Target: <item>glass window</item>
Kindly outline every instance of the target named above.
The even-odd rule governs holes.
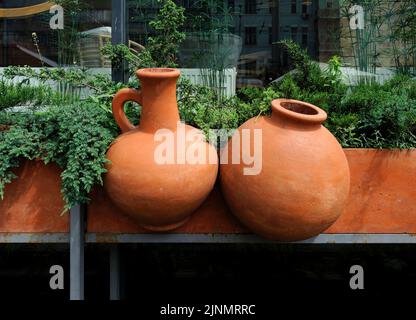
[[[308,46],[308,27],[302,27],[302,39],[301,43],[303,48],[307,48]]]
[[[406,71],[414,71],[416,34],[413,21],[414,1],[396,1],[378,0],[378,6],[372,6],[370,1],[358,0],[354,2],[334,0],[266,0],[262,1],[248,0],[175,0],[176,5],[184,7],[186,20],[181,30],[185,32],[185,39],[179,46],[175,62],[181,69],[197,70],[208,69],[236,71],[236,86],[255,85],[262,86],[286,72],[287,60],[276,42],[283,39],[291,39],[306,49],[313,59],[324,62],[334,55],[339,55],[345,64],[362,71],[375,72],[384,68]],[[1,0],[0,5],[0,67],[12,65],[47,66],[63,66],[76,65],[88,67],[110,67],[110,60],[102,55],[100,49],[111,40],[111,0],[55,0],[63,9],[63,13],[56,8],[50,12],[52,3],[42,0]],[[128,0],[129,46],[135,48],[148,47],[148,39],[157,33],[151,26],[150,22],[155,19],[164,2],[156,0]]]
[[[245,13],[248,14],[255,14],[257,10],[257,1],[255,0],[245,0]]]
[[[302,5],[302,14],[304,17],[307,13],[308,5],[304,3]]]
[[[291,39],[295,42],[297,42],[298,41],[297,36],[298,27],[296,26],[292,26],[291,29]]]
[[[257,42],[257,31],[256,27],[245,27],[245,44],[248,45],[255,45]]]
[[[365,16],[364,29],[351,29],[351,1],[325,0],[268,0],[260,1],[238,0],[176,0],[177,4],[185,8],[186,21],[183,29],[187,38],[178,46],[177,63],[184,73],[207,69],[224,70],[230,74],[235,70],[236,74],[234,80],[237,88],[247,86],[264,86],[286,72],[288,60],[285,54],[275,42],[284,39],[291,39],[306,49],[312,59],[326,63],[332,55],[339,55],[344,63],[352,67],[373,72],[377,68],[411,68],[416,34],[400,32],[398,21],[410,21],[411,17],[404,17],[406,1],[395,2],[384,0],[379,0],[383,5],[383,10],[370,6],[368,1],[358,0],[353,3],[362,6]],[[150,36],[156,34],[149,23],[156,17],[161,5],[157,0],[128,0],[129,12],[129,39],[146,47]],[[391,43],[394,43],[396,50],[392,49]],[[361,55],[368,55],[367,60]]]
[[[82,65],[88,67],[110,67],[109,61],[102,57],[99,50],[111,39],[111,0],[91,0],[87,1],[69,0],[60,0],[55,3],[39,0],[5,0],[0,2],[0,22],[2,33],[0,40],[0,66],[21,65],[27,65],[36,67],[45,66],[50,67],[76,65]]]
[[[228,0],[228,7],[232,13],[233,12],[235,11],[235,0]]]
[[[327,0],[326,3],[327,5],[325,6],[329,9],[333,7],[333,1],[331,0]]]
[[[291,12],[292,14],[296,14],[297,12],[297,0],[291,0]]]

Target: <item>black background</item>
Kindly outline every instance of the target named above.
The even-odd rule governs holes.
[[[279,302],[282,297],[304,297],[312,299],[320,297],[332,298],[349,297],[382,297],[386,295],[401,295],[416,288],[416,245],[352,245],[330,244],[323,245],[299,244],[251,244],[224,244],[206,245],[196,244],[132,245],[122,244],[120,248],[122,272],[123,298],[127,304],[132,303],[138,308],[155,310],[166,304],[188,305],[221,304],[256,304],[265,308]],[[0,248],[0,294],[2,301],[15,299],[32,301],[36,300],[64,302],[69,300],[69,245],[3,244]],[[85,300],[91,302],[108,302],[109,292],[109,249],[108,245],[88,244],[85,250]],[[65,271],[65,290],[50,290],[49,285],[49,268],[55,264],[62,265]],[[364,290],[351,290],[349,284],[351,276],[349,272],[351,265],[360,264],[364,269]]]

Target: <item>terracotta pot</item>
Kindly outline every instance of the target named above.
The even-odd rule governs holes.
[[[145,228],[155,231],[162,231],[177,228],[186,222],[192,212],[197,209],[209,194],[213,187],[217,176],[218,166],[218,156],[214,147],[205,142],[202,132],[194,128],[180,123],[176,97],[176,82],[180,74],[179,70],[163,68],[139,69],[136,74],[140,80],[142,91],[137,91],[133,89],[122,89],[115,96],[113,100],[113,113],[116,121],[124,133],[115,140],[108,151],[107,156],[111,163],[107,166],[108,172],[105,177],[105,188],[109,196],[115,205]],[[139,127],[134,127],[124,114],[123,106],[126,101],[134,101],[142,105],[141,119]],[[200,161],[192,161],[188,158],[188,154],[197,154],[201,155]],[[192,134],[192,141],[184,138]]]
[[[228,154],[229,164],[221,162],[221,185],[226,200],[231,210],[248,228],[265,237],[275,240],[289,241],[302,240],[317,235],[334,223],[342,212],[349,193],[350,177],[348,164],[344,152],[332,134],[320,124],[327,119],[326,113],[316,106],[300,101],[284,99],[277,99],[272,102],[272,117],[253,118],[242,124],[222,152]],[[243,137],[243,131],[250,134],[250,148],[244,149],[244,138],[241,139],[243,147],[236,154],[240,155],[240,159],[245,159],[254,153],[253,147],[261,148],[262,160],[261,171],[257,174],[245,175],[248,165],[243,163],[231,164],[233,144],[238,144],[236,138],[238,134]],[[254,145],[254,129],[261,129],[262,141]]]

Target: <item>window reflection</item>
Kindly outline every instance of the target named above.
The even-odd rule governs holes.
[[[100,56],[96,50],[105,39],[105,29],[102,37],[96,36],[99,27],[111,27],[111,0],[91,0],[87,1],[69,0],[58,0],[54,3],[63,6],[63,26],[53,29],[55,21],[50,21],[59,12],[49,9],[54,4],[44,0],[2,0],[0,4],[0,28],[1,32],[0,43],[0,66],[21,65],[27,65],[36,67],[45,66],[54,67],[58,66],[79,65],[84,62],[89,66],[104,66],[100,61]],[[94,51],[95,61],[89,61]],[[88,37],[92,41],[84,41]]]
[[[196,69],[209,67],[210,62],[216,68],[234,69],[237,73],[235,80],[237,87],[252,86],[264,86],[284,72],[288,61],[273,43],[282,39],[292,39],[307,49],[311,57],[318,58],[318,53],[316,49],[317,39],[316,27],[317,1],[293,0],[207,0],[189,1],[175,1],[186,9],[185,13],[187,18],[186,27],[187,38],[182,45],[179,55],[179,67]],[[145,46],[147,37],[153,33],[148,24],[155,16],[160,6],[157,1],[147,0],[129,0],[129,24],[130,38]],[[216,48],[221,52],[206,54]],[[222,61],[221,66],[218,65],[218,60]]]
[[[405,8],[415,6],[411,0],[392,1],[382,0],[373,1],[361,0],[174,0],[185,8],[186,22],[186,40],[182,43],[178,57],[179,67],[196,71],[203,69],[214,69],[232,75],[236,87],[253,86],[265,86],[288,70],[288,59],[274,43],[283,39],[291,39],[307,50],[311,58],[326,63],[332,55],[340,55],[344,64],[365,72],[377,72],[381,68],[394,68],[398,70],[415,72],[415,35],[412,31],[412,11]],[[50,23],[53,15],[45,5],[46,0],[1,0],[0,5],[0,66],[18,65],[43,66],[60,66],[79,65],[87,67],[110,67],[110,61],[101,54],[100,49],[111,40],[111,0],[55,0],[65,8],[64,29],[52,29]],[[135,48],[146,46],[148,37],[154,32],[148,23],[155,18],[162,4],[156,0],[128,0],[129,18],[129,45]],[[363,29],[351,29],[349,9],[354,5],[361,5],[364,11]],[[29,7],[30,11],[18,11],[5,17],[4,9]],[[33,12],[33,5],[40,10]]]

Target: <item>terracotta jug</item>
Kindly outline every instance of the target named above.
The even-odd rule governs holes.
[[[226,200],[232,212],[251,230],[269,239],[284,241],[302,240],[317,235],[334,223],[342,212],[348,196],[350,182],[349,167],[343,150],[333,135],[320,124],[327,119],[326,113],[318,107],[301,101],[285,99],[272,100],[272,117],[260,117],[250,119],[239,128],[222,151],[220,171],[222,189]],[[257,166],[262,168],[253,174],[247,174],[248,165],[235,160],[236,154],[241,159],[246,159],[253,154],[256,146],[261,157]],[[255,129],[260,129],[261,139],[255,140]],[[232,158],[233,144],[241,147],[234,152],[234,165]],[[250,135],[249,143],[244,143],[244,132]],[[228,161],[224,161],[224,156],[228,156]],[[242,137],[239,141],[238,136]]]
[[[215,148],[206,142],[201,131],[180,122],[176,97],[176,83],[181,73],[177,69],[159,68],[140,69],[136,72],[141,84],[141,91],[130,89],[122,89],[115,96],[113,100],[113,114],[116,121],[123,133],[113,143],[107,153],[107,157],[110,163],[107,167],[108,171],[105,176],[105,188],[109,197],[122,211],[137,221],[141,226],[154,231],[163,231],[177,228],[186,222],[192,212],[206,199],[213,187],[217,176],[218,166],[218,156]],[[123,110],[123,105],[128,101],[135,101],[142,106],[140,124],[137,128],[129,122]],[[188,154],[193,154],[195,150],[201,151],[199,161],[189,161]],[[187,138],[192,135],[192,142]]]

